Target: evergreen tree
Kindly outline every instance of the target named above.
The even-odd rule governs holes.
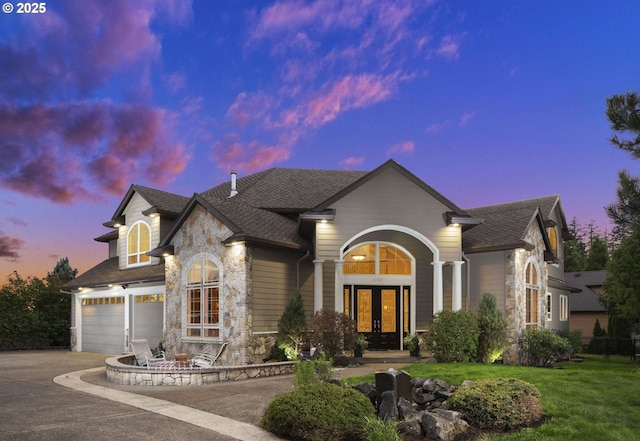
[[[619,242],[628,235],[633,224],[640,221],[640,178],[636,177],[630,176],[628,172],[623,170],[618,175],[617,201],[605,207],[605,211],[610,220],[615,224],[613,232],[614,239]]]
[[[624,95],[616,94],[606,100],[606,115],[611,124],[611,129],[617,132],[629,135],[633,138],[628,140],[618,138],[616,134],[609,140],[612,144],[623,150],[631,153],[634,158],[640,158],[640,100],[637,93],[633,92],[629,92]]]
[[[278,322],[278,345],[285,353],[286,357],[290,360],[297,359],[300,352],[300,346],[304,339],[306,328],[306,314],[304,308],[302,295],[298,290],[290,298],[286,307],[281,317]]]
[[[606,266],[609,259],[609,254],[606,242],[600,236],[594,235],[592,238],[589,250],[586,257],[585,267],[585,271],[602,270],[606,269]]]
[[[484,293],[481,300],[477,317],[479,331],[477,353],[478,361],[489,364],[500,358],[506,347],[508,342],[507,337],[507,321],[497,307],[496,297],[489,293]]]

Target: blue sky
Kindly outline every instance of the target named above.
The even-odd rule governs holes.
[[[593,220],[604,230],[610,228],[602,207],[614,201],[618,171],[625,168],[636,175],[640,164],[608,143],[611,131],[604,115],[606,97],[638,89],[640,35],[634,30],[640,7],[637,1],[300,1],[59,1],[48,1],[42,14],[0,14],[0,191],[0,275],[44,276],[65,255],[82,272],[107,257],[107,247],[92,240],[107,231],[101,224],[110,219],[130,184],[137,183],[189,196],[224,181],[232,168],[241,176],[271,167],[292,167],[371,170],[391,157],[460,206],[466,208],[560,193],[567,218],[586,224]]]

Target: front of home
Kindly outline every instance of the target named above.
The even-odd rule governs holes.
[[[195,352],[227,342],[223,363],[236,365],[261,362],[276,337],[277,323],[291,294],[301,291],[308,316],[321,309],[332,309],[350,315],[370,342],[369,349],[401,349],[404,334],[423,331],[437,313],[443,310],[476,310],[482,293],[493,293],[510,324],[510,346],[504,361],[518,364],[518,341],[524,329],[534,326],[568,330],[568,298],[573,289],[564,282],[562,262],[562,238],[567,236],[566,222],[558,196],[554,196],[491,207],[463,210],[396,162],[389,161],[370,172],[273,168],[238,179],[234,172],[227,182],[188,198],[133,184],[110,221],[104,224],[113,230],[95,239],[109,244],[109,258],[65,286],[74,297],[72,317],[72,346],[75,351],[126,352],[130,338],[147,338],[152,346],[161,340],[170,354]]]

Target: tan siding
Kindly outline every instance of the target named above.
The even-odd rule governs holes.
[[[608,316],[606,312],[570,312],[570,331],[580,330],[583,337],[593,337],[593,329],[597,318],[602,329],[606,329],[608,325]]]
[[[477,311],[482,294],[486,292],[493,294],[496,297],[499,309],[504,312],[505,304],[505,256],[503,251],[498,252],[480,253],[468,255],[468,269],[470,277],[469,294],[469,311]]]
[[[296,286],[296,262],[304,255],[300,253],[292,253],[274,249],[254,248],[252,264],[252,310],[253,314],[252,323],[253,332],[277,332],[277,323],[281,316],[291,295],[295,294]],[[313,313],[312,281],[310,259],[307,258],[300,262],[300,280],[306,313],[308,317]]]
[[[153,218],[143,215],[142,212],[152,207],[145,199],[135,192],[124,211],[126,225],[119,228],[118,250],[119,260],[119,268],[124,270],[127,266],[127,235],[130,227],[139,221],[144,221],[150,226],[151,232],[150,245],[152,250],[158,245],[160,237],[160,217]],[[150,261],[152,265],[160,263],[160,258],[151,257]]]

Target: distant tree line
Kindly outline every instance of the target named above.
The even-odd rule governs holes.
[[[26,278],[22,277],[15,271],[7,277],[7,281],[0,289],[0,349],[30,349],[64,347],[70,347],[70,332],[71,298],[70,294],[60,292],[63,284],[75,278],[78,269],[72,269],[67,258],[63,258],[58,261],[53,271],[48,273],[46,277],[42,279],[30,276]]]

